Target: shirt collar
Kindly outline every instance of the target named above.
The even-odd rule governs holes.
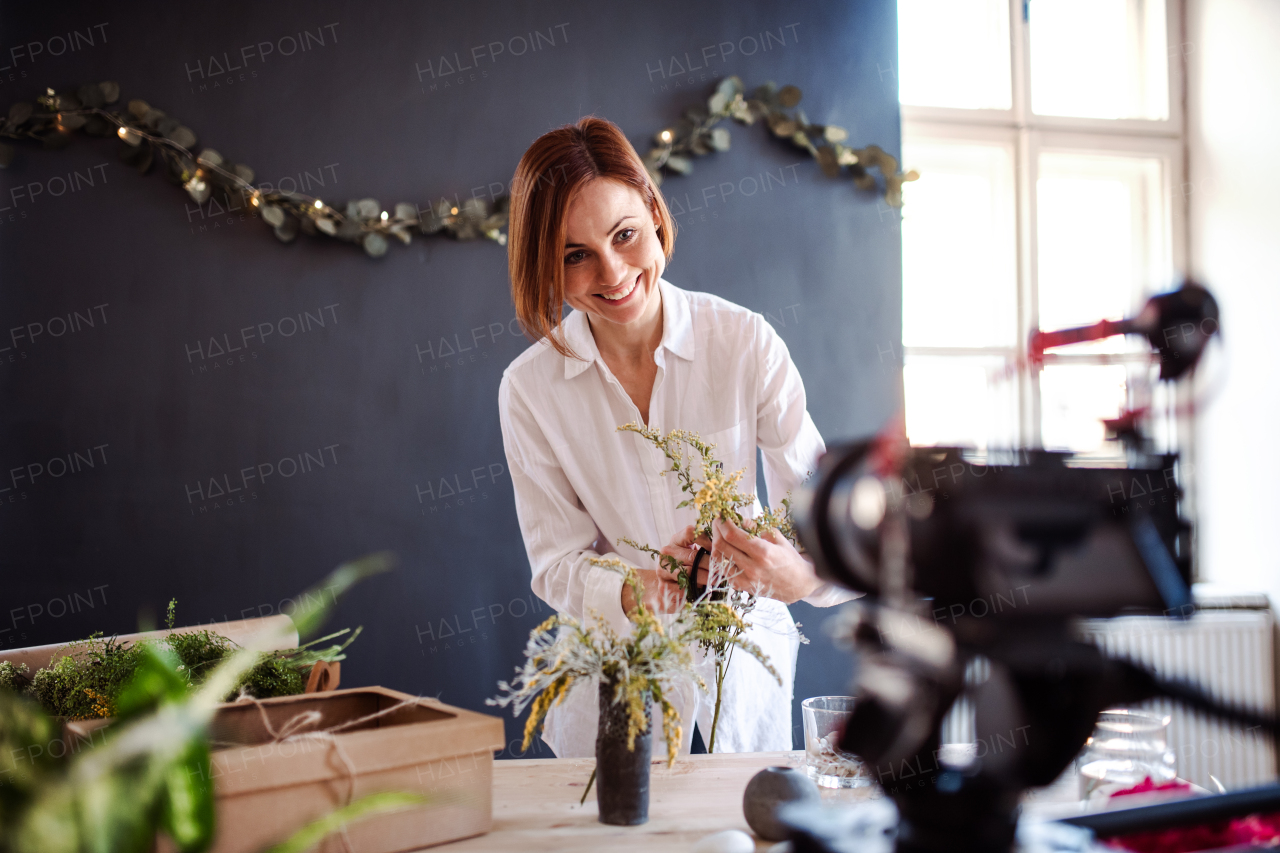
[[[675,355],[688,361],[692,361],[695,353],[695,341],[693,333],[690,307],[686,293],[663,279],[658,279],[663,307],[663,333],[661,345]],[[576,308],[565,320],[562,327],[565,342],[581,359],[565,357],[565,379],[572,379],[580,374],[600,357],[594,338],[591,332],[587,315]]]

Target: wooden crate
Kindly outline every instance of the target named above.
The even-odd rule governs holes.
[[[218,807],[218,830],[211,853],[250,853],[283,840],[302,825],[368,793],[391,790],[420,792],[429,799],[428,805],[359,821],[346,829],[353,853],[395,853],[485,833],[491,828],[493,752],[505,745],[502,719],[450,706],[429,698],[334,735],[331,741],[303,738],[276,744],[263,722],[263,711],[277,733],[294,716],[314,709],[322,719],[308,730],[324,729],[383,710],[413,697],[378,686],[261,700],[262,709],[248,702],[220,706],[211,729],[214,743],[211,771]],[[346,849],[337,834],[317,848],[324,853],[342,853]]]

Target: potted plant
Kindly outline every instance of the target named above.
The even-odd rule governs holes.
[[[620,426],[618,430],[636,433],[656,446],[671,464],[665,473],[674,473],[681,484],[681,491],[690,496],[677,505],[677,509],[692,506],[699,512],[694,525],[695,536],[713,538],[712,525],[717,518],[730,521],[752,536],[758,536],[770,529],[776,530],[795,546],[797,540],[790,512],[790,495],[780,501],[781,510],[765,507],[758,518],[746,518],[740,510],[755,503],[755,494],[743,494],[737,489],[744,472],[724,473],[723,464],[714,455],[715,445],[704,442],[697,432],[676,429],[664,434],[654,429],[631,422]],[[703,600],[719,601],[731,608],[739,618],[737,626],[700,643],[705,652],[712,657],[715,671],[715,693],[712,725],[707,744],[707,753],[714,753],[725,677],[736,645],[731,638],[745,632],[749,624],[748,617],[756,605],[757,594],[765,590],[738,590],[731,585],[735,575],[732,561],[715,561],[709,567],[709,577],[704,591],[678,561],[650,546],[625,537],[618,541],[649,554],[675,576],[695,606]],[[808,642],[801,634],[800,642]]]
[[[633,568],[615,557],[593,558],[593,565],[622,573],[639,603],[628,616],[632,629],[628,636],[619,636],[598,613],[585,623],[562,614],[553,616],[533,630],[525,650],[525,662],[512,683],[499,682],[500,696],[487,701],[500,707],[512,706],[515,713],[531,708],[524,730],[524,749],[528,748],[551,707],[578,685],[598,682],[600,714],[596,747],[597,764],[582,800],[595,780],[600,822],[617,825],[638,825],[648,820],[649,761],[652,745],[651,710],[656,704],[661,712],[668,766],[674,763],[683,732],[679,715],[668,697],[682,681],[706,688],[694,670],[691,649],[696,644],[720,644],[743,649],[773,673],[772,667],[760,648],[743,637],[746,626],[730,604],[705,598],[695,603],[685,602],[667,626],[643,604],[643,587]]]

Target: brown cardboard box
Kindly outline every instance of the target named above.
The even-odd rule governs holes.
[[[346,829],[352,853],[393,853],[486,833],[492,826],[492,753],[504,746],[503,720],[425,699],[327,738],[304,738],[275,743],[263,724],[263,710],[276,733],[300,712],[320,711],[321,720],[303,731],[321,730],[384,710],[414,697],[378,686],[261,700],[261,708],[249,702],[221,706],[214,719],[211,776],[216,789],[218,830],[211,853],[249,853],[286,839],[300,826],[368,793],[391,790],[422,792],[430,802],[424,807],[371,817]],[[335,833],[318,848],[323,853],[346,853],[341,837]]]

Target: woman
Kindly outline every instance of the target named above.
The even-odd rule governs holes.
[[[783,342],[760,315],[708,294],[683,291],[661,278],[674,247],[675,223],[636,153],[617,126],[592,116],[540,136],[522,157],[512,184],[509,267],[517,315],[536,342],[505,370],[499,400],[504,443],[535,593],[558,611],[582,620],[597,612],[622,634],[630,631],[625,615],[637,602],[619,574],[589,565],[590,557],[613,552],[639,569],[646,606],[666,613],[678,607],[680,592],[674,578],[645,554],[618,542],[621,537],[656,545],[690,567],[697,545],[710,549],[713,561],[733,559],[736,588],[767,591],[750,618],[749,638],[761,646],[782,678],[781,686],[749,655],[734,656],[725,679],[715,751],[791,750],[791,694],[799,637],[785,604],[802,599],[824,607],[851,596],[818,580],[810,563],[776,532],[754,539],[731,523],[716,522],[713,541],[693,541],[693,508],[676,509],[683,497],[662,453],[641,437],[615,428],[636,421],[665,432],[677,428],[701,432],[730,472],[745,468],[743,483],[756,483],[756,447],[762,451],[768,493],[775,502],[800,484],[826,448],[806,410],[804,387]],[[592,756],[596,737],[597,691],[583,688],[572,692],[547,720],[543,737],[559,757]],[[690,693],[678,703],[684,722],[683,752],[689,751],[694,721],[709,740],[714,698]],[[562,320],[564,303],[575,309]],[[703,661],[708,684],[712,663]]]

